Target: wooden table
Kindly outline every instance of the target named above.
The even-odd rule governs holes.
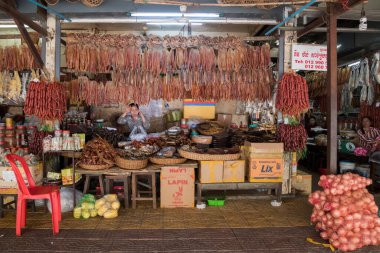
[[[152,173],[159,173],[163,167],[185,167],[198,168],[198,163],[189,161],[182,164],[168,165],[161,165],[153,164],[149,163],[147,167],[137,170],[125,170],[115,166],[109,169],[105,170],[87,170],[80,168],[76,170],[73,167],[73,176],[76,172],[80,174],[102,175],[117,176],[128,177],[134,175],[136,176],[141,175],[152,175]],[[153,200],[154,202],[155,197],[149,198],[141,198],[136,196],[137,182],[136,180],[132,180],[132,203],[134,207],[136,204],[136,200]],[[73,182],[73,188],[75,193],[75,182]],[[152,187],[156,187],[155,183]],[[74,199],[74,206],[75,204],[75,197]]]
[[[198,181],[196,182],[197,188],[197,204],[201,204],[202,200],[202,190],[241,190],[262,189],[275,189],[277,200],[277,201],[281,202],[282,190],[282,182],[278,183],[259,183],[255,182],[253,183],[249,182],[233,183],[214,183],[210,184],[201,183]]]

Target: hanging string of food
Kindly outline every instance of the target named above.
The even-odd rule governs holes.
[[[277,129],[277,140],[280,142],[284,143],[284,150],[287,152],[302,152],[305,150],[307,141],[307,134],[306,130],[302,124],[280,124]]]
[[[31,81],[27,93],[24,109],[25,114],[30,115],[34,115],[42,119],[46,120],[50,120],[55,119],[62,120],[67,109],[66,104],[66,89],[64,85],[60,83],[54,82],[49,82]]]
[[[277,91],[276,102],[276,106],[277,110],[281,111],[285,115],[293,116],[301,114],[306,112],[309,108],[309,102],[308,89],[306,79],[299,75],[294,73],[284,73],[283,75]]]

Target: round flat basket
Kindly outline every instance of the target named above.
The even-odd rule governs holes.
[[[170,165],[181,164],[185,162],[186,162],[187,159],[185,158],[166,158],[150,157],[149,160],[152,163],[160,165]]]
[[[215,161],[219,161],[223,160],[224,161],[228,160],[229,161],[236,160],[240,159],[241,155],[241,153],[233,154],[217,154],[213,155],[209,154],[200,154],[183,150],[182,149],[178,149],[178,153],[183,157],[188,159],[195,160]]]
[[[46,0],[47,4],[51,5],[55,5],[60,1],[58,0]]]
[[[105,0],[81,0],[81,2],[85,5],[89,7],[96,7],[100,6],[103,2]]]
[[[110,168],[114,166],[112,165],[108,165],[110,164],[104,165],[93,165],[83,164],[79,164],[79,166],[83,169],[88,170],[92,170],[96,171],[101,170],[105,170]]]
[[[130,170],[138,170],[146,167],[148,163],[148,159],[140,160],[128,160],[117,156],[115,160],[117,166],[121,168],[121,169]]]

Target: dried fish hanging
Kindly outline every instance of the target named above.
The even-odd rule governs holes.
[[[252,101],[256,100],[263,101],[271,99],[274,80],[272,71],[270,67],[270,48],[268,44],[261,46],[250,46],[243,44],[241,40],[234,37],[218,38],[211,38],[200,36],[186,38],[177,36],[160,38],[152,36],[147,39],[136,36],[120,36],[104,35],[104,37],[77,35],[69,35],[66,58],[68,67],[76,71],[98,73],[111,71],[113,82],[119,91],[119,102],[132,99],[143,104],[148,103],[150,99],[155,99],[163,97],[168,100],[179,98],[186,92],[191,92],[193,99],[210,100],[235,99],[245,101]],[[77,89],[82,86],[73,81],[76,90],[72,90],[74,101],[83,100],[92,103],[103,103],[102,99],[95,101],[88,98],[83,99]],[[95,43],[100,40],[104,42],[100,51]],[[96,92],[102,92],[100,88],[96,88]],[[86,92],[83,96],[89,96]],[[89,38],[93,39],[90,44]]]
[[[6,70],[11,71],[15,70],[19,71],[27,69],[29,70],[33,69],[37,69],[37,66],[34,60],[34,58],[27,45],[23,44],[24,45],[16,46],[0,47],[0,59],[2,59],[0,62],[0,70],[2,71]],[[37,50],[41,51],[40,50],[40,47],[36,46]]]

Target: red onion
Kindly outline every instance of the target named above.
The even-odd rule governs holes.
[[[372,181],[355,174],[348,173],[343,175],[322,175],[318,184],[323,188],[323,191],[318,191],[309,195],[309,202],[315,207],[311,216],[311,221],[316,224],[316,229],[322,232],[320,234],[323,239],[329,240],[332,245],[342,251],[352,251],[368,245],[375,245],[380,244],[380,218],[377,217],[378,209],[373,196],[368,192],[366,188]]]

